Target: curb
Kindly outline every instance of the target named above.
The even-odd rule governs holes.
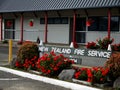
[[[15,70],[9,68],[3,67],[0,66],[0,70],[3,71],[18,75],[19,76],[26,77],[24,78],[29,78],[35,80],[40,81],[51,84],[56,85],[67,88],[74,90],[102,90],[100,89],[99,89],[87,86],[77,84],[64,81],[50,78],[46,77],[33,74],[21,71]]]

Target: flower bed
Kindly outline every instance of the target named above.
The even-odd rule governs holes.
[[[88,68],[82,68],[76,69],[76,71],[74,75],[74,78],[79,80],[88,81],[86,82],[91,82],[92,84],[97,83],[101,84],[107,82],[107,77],[109,70],[108,68],[98,67],[93,67],[92,69]]]
[[[27,44],[25,44],[21,47],[24,49],[18,49],[21,51],[19,51],[17,56],[18,56],[16,61],[15,62],[15,68],[25,70],[34,70],[40,72],[40,75],[42,75],[50,77],[54,77],[56,78],[62,70],[70,68],[71,69],[75,69],[75,72],[73,77],[76,81],[80,81],[80,83],[86,82],[90,85],[100,84],[104,84],[108,82],[108,81],[107,77],[108,79],[111,69],[113,73],[114,69],[113,66],[116,67],[116,65],[114,61],[115,60],[118,65],[117,67],[118,73],[120,69],[119,68],[119,59],[120,61],[119,57],[120,55],[116,55],[116,54],[112,57],[110,57],[109,63],[107,60],[106,64],[106,68],[104,67],[97,67],[87,68],[81,67],[83,68],[72,67],[73,62],[74,64],[73,60],[71,60],[65,57],[61,54],[55,54],[53,51],[48,54],[49,53],[42,54],[44,55],[39,58],[35,55],[38,55],[38,50],[37,52],[35,51],[39,49],[37,49],[33,46],[37,46],[36,45],[32,43],[29,43],[29,45]],[[115,74],[119,75],[120,74],[115,72]],[[31,48],[31,45],[32,44],[32,46],[35,48]],[[36,54],[34,53],[33,52],[33,51],[37,53]],[[93,45],[95,45],[94,42]],[[20,56],[21,58],[21,59],[19,58]],[[26,53],[27,51],[27,55]],[[112,68],[111,66],[112,64]],[[33,57],[30,57],[31,56]]]

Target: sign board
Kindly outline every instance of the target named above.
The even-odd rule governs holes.
[[[62,54],[72,55],[81,56],[97,57],[100,58],[109,58],[112,52],[110,51],[97,50],[93,49],[89,49],[75,48],[59,47],[49,46],[39,46],[39,51],[43,52],[47,52],[54,51],[55,53]]]

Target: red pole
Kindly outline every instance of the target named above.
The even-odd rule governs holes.
[[[111,29],[110,31],[111,21],[111,13],[109,8],[108,13],[108,37],[110,40],[110,33]]]
[[[47,37],[48,25],[48,15],[46,11],[45,14],[45,43],[47,43]]]
[[[21,27],[21,40],[19,41],[23,42],[23,23],[24,19],[23,16],[23,12],[21,15],[21,21],[20,19]]]
[[[0,15],[0,42],[2,39],[2,15]]]
[[[75,38],[76,34],[75,36],[76,26],[76,10],[74,10],[73,23],[73,45],[75,45],[75,40],[76,42]]]

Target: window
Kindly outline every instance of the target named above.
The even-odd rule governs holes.
[[[14,19],[5,19],[5,29],[14,29]]]
[[[119,23],[120,17],[112,17],[111,20],[111,31],[119,31]]]
[[[92,22],[91,26],[88,27],[88,31],[107,31],[108,29],[108,17],[93,17],[89,17],[89,20],[91,18],[93,20],[93,24]],[[111,31],[119,31],[119,17],[111,17]]]
[[[68,24],[68,18],[66,17],[63,17],[59,18],[48,18],[48,24]],[[40,24],[45,24],[45,18],[40,18]]]

